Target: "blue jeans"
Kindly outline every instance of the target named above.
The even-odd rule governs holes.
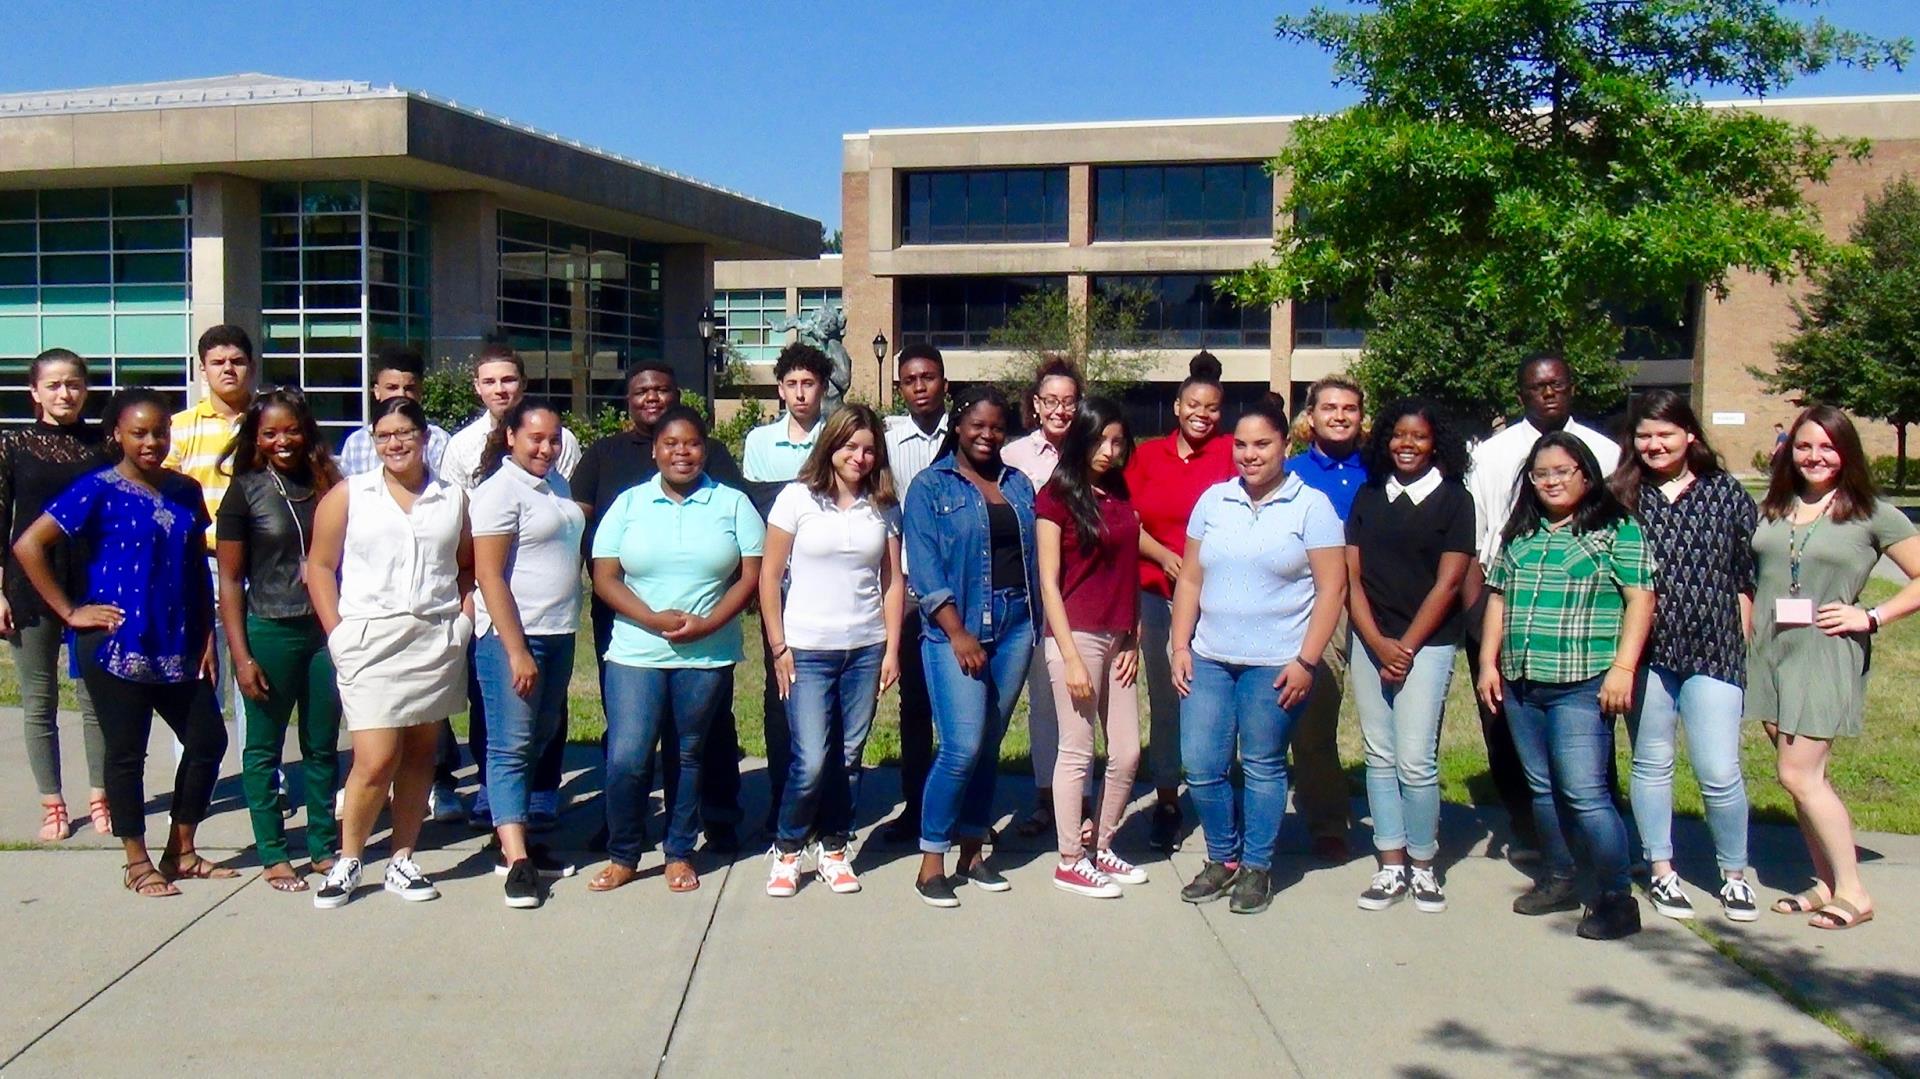
[[[607,662],[603,669],[604,693],[608,722],[605,797],[611,862],[634,869],[646,847],[647,798],[656,741],[665,743],[670,751],[662,754],[662,777],[669,822],[661,845],[669,860],[685,860],[693,854],[699,823],[701,757],[708,729],[722,702],[732,668],[650,668]]]
[[[1504,682],[1505,707],[1515,746],[1532,794],[1534,818],[1549,868],[1555,878],[1573,878],[1576,865],[1566,835],[1579,832],[1601,891],[1612,893],[1629,891],[1627,837],[1608,784],[1608,764],[1614,753],[1613,724],[1603,717],[1598,700],[1601,676],[1570,683]]]
[[[1646,858],[1651,862],[1672,860],[1672,782],[1675,769],[1676,721],[1684,721],[1690,759],[1700,786],[1718,866],[1722,871],[1745,871],[1748,857],[1748,804],[1739,752],[1744,695],[1741,687],[1702,675],[1685,677],[1656,666],[1641,671],[1641,683],[1636,689],[1636,708],[1628,720],[1633,739],[1631,804]]]
[[[1029,668],[1035,640],[1029,604],[1022,589],[996,591],[988,600],[998,632],[995,641],[981,643],[989,658],[980,675],[971,677],[961,669],[948,642],[923,639],[920,646],[940,746],[928,778],[922,804],[920,849],[926,853],[946,853],[954,839],[983,840],[988,832],[997,776],[999,750]]]
[[[797,852],[815,829],[827,850],[844,850],[852,832],[861,774],[862,756],[875,714],[884,642],[850,650],[792,649],[796,677],[786,702],[786,721],[791,744],[791,763],[778,813],[777,847],[784,853]]]
[[[1431,645],[1419,648],[1406,678],[1398,684],[1383,683],[1375,656],[1363,645],[1352,650],[1350,664],[1353,698],[1361,725],[1365,754],[1365,781],[1377,851],[1403,850],[1414,861],[1429,861],[1437,855],[1440,802],[1437,767],[1437,745],[1441,719],[1454,666],[1455,645]]]
[[[1290,709],[1281,707],[1274,684],[1282,668],[1222,663],[1195,655],[1191,687],[1181,707],[1181,753],[1187,785],[1205,835],[1209,862],[1238,863],[1255,870],[1268,871],[1286,807],[1288,782],[1287,753],[1293,727],[1306,706],[1306,698]],[[1244,779],[1239,812],[1228,776],[1237,748]]]
[[[532,694],[526,699],[514,691],[507,651],[498,633],[490,632],[476,642],[473,661],[490,726],[483,765],[493,825],[526,823],[530,780],[537,761],[566,723],[568,686],[572,671],[575,643],[575,634],[529,635],[524,639],[538,669]]]

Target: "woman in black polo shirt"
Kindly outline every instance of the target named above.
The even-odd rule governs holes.
[[[1374,422],[1366,485],[1357,494],[1346,524],[1350,614],[1356,640],[1350,666],[1354,698],[1364,736],[1366,788],[1381,867],[1357,902],[1363,910],[1383,910],[1411,895],[1419,911],[1442,912],[1447,902],[1434,868],[1440,800],[1437,769],[1437,737],[1463,626],[1459,593],[1474,550],[1475,510],[1462,479],[1467,461],[1464,444],[1431,402],[1410,398],[1389,404]]]

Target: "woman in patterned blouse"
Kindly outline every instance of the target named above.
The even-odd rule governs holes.
[[[80,475],[106,464],[99,426],[84,421],[88,371],[84,359],[65,348],[43,351],[29,366],[29,391],[37,415],[35,423],[0,434],[0,529],[10,546],[41,513],[45,505]],[[43,822],[38,839],[58,843],[70,834],[68,808],[63,796],[58,725],[58,657],[65,626],[46,608],[9,550],[0,595],[0,633],[9,639],[21,685],[27,755],[41,798]],[[112,826],[104,788],[104,746],[93,704],[82,683],[75,686],[90,781],[89,816],[96,832],[108,835]],[[72,590],[79,586],[81,569],[63,546],[52,553],[53,573]]]
[[[1723,468],[1688,403],[1672,391],[1654,390],[1636,399],[1630,410],[1621,466],[1609,482],[1626,509],[1639,515],[1657,569],[1655,625],[1628,724],[1633,736],[1631,799],[1634,818],[1652,874],[1651,903],[1659,914],[1689,920],[1695,914],[1674,867],[1671,828],[1676,723],[1684,720],[1690,759],[1700,786],[1722,880],[1718,895],[1727,918],[1748,922],[1758,917],[1755,893],[1746,879],[1748,806],[1739,753],[1747,638],[1752,622],[1755,581],[1751,542],[1758,511],[1742,485]]]
[[[1488,591],[1477,695],[1489,710],[1505,709],[1526,777],[1550,874],[1514,902],[1515,913],[1537,915],[1577,909],[1574,860],[1560,816],[1579,829],[1601,893],[1579,924],[1580,937],[1615,940],[1640,931],[1639,908],[1630,891],[1626,833],[1608,784],[1607,765],[1614,755],[1613,726],[1605,717],[1629,710],[1636,671],[1653,620],[1652,568],[1639,526],[1608,490],[1593,452],[1573,433],[1557,430],[1537,440],[1516,482],[1517,496],[1486,581]]]

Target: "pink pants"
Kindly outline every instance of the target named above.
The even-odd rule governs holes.
[[[1106,849],[1117,829],[1130,798],[1141,751],[1139,712],[1135,686],[1120,686],[1115,672],[1121,636],[1115,633],[1072,633],[1073,641],[1092,681],[1093,697],[1085,701],[1072,699],[1066,685],[1066,665],[1056,641],[1048,636],[1043,646],[1058,720],[1058,752],[1052,776],[1052,792],[1060,852],[1063,860],[1075,860],[1085,853],[1081,839],[1082,803],[1093,755],[1095,723],[1104,728],[1108,758],[1096,830],[1096,849]]]

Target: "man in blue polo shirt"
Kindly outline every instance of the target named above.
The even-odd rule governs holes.
[[[1315,856],[1339,865],[1349,858],[1350,794],[1338,754],[1337,727],[1349,656],[1350,628],[1344,613],[1326,652],[1308,704],[1294,731],[1291,745],[1297,803],[1307,823]],[[1314,382],[1307,391],[1306,414],[1311,431],[1307,450],[1288,459],[1286,471],[1327,496],[1343,523],[1367,477],[1362,452],[1364,395],[1357,383],[1343,375],[1332,375]]]

